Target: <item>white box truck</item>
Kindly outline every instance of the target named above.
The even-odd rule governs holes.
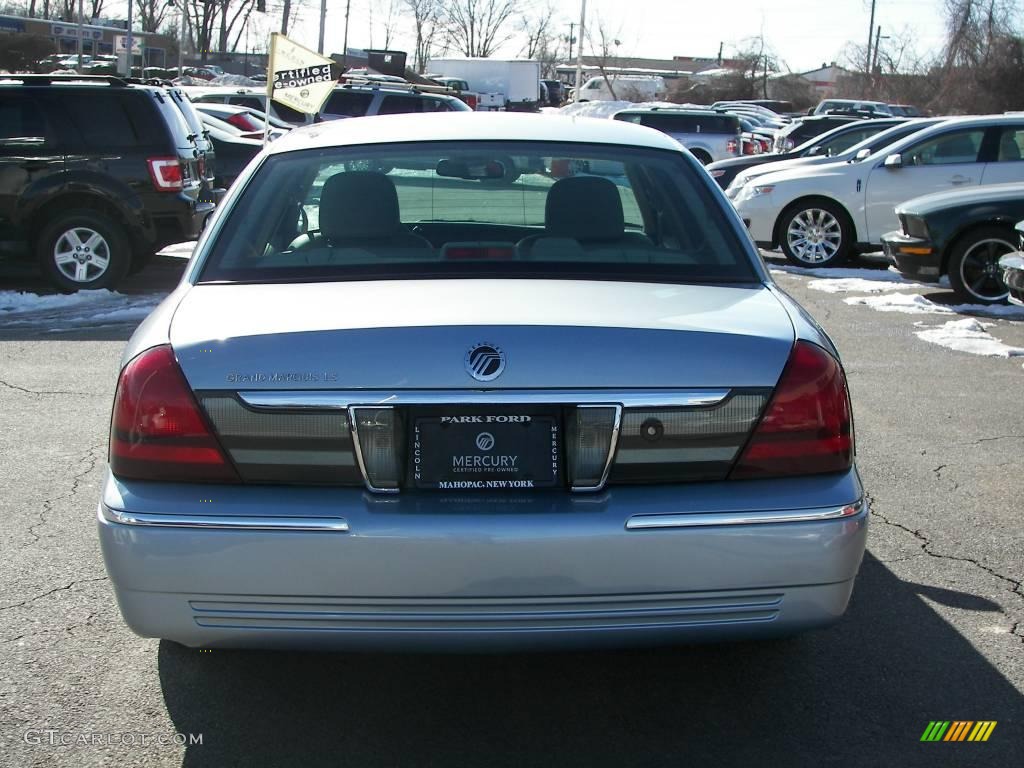
[[[479,94],[477,109],[482,111],[503,109],[511,111],[536,111],[540,105],[540,63],[534,60],[524,59],[468,58],[436,58],[430,60],[430,69],[444,76],[459,78],[468,82],[470,90]]]
[[[584,83],[580,93],[580,101],[620,101],[641,102],[661,100],[665,98],[667,91],[665,80],[660,76],[609,74],[607,79],[600,75],[592,77]],[[609,82],[614,92],[609,89]]]

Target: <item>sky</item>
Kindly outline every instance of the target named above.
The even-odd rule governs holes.
[[[620,55],[666,59],[676,55],[716,57],[721,42],[726,56],[762,34],[784,70],[800,72],[816,68],[823,63],[840,60],[849,41],[864,47],[867,41],[871,0],[729,0],[723,3],[710,0],[587,0],[587,23],[592,26],[599,18],[611,35],[620,41]],[[877,0],[875,24],[882,26],[882,36],[908,34],[920,55],[936,54],[943,46],[943,0]],[[350,0],[349,45],[354,48],[384,47],[388,5],[396,5],[398,23],[389,47],[412,52],[414,39],[411,22],[403,0]],[[312,48],[317,48],[320,0],[292,0],[300,5],[298,20],[289,32],[293,39]],[[550,3],[559,19],[556,29],[567,38],[570,23],[579,23],[580,0],[516,0],[522,14]],[[346,0],[327,0],[326,50],[341,53],[344,31]],[[250,34],[253,46],[279,27],[281,0],[267,0],[268,15],[253,13]],[[523,52],[519,39],[508,42],[498,54],[513,57]],[[127,0],[108,0],[108,5],[122,12]]]
[[[806,71],[840,58],[846,43],[867,44],[871,0],[770,0],[732,0],[725,2],[697,0],[587,0],[588,25],[600,19],[609,33],[622,43],[617,47],[621,55],[668,59],[674,56],[717,56],[719,44],[724,43],[725,56],[743,45],[744,41],[762,34],[783,66],[793,71]],[[942,0],[877,0],[875,25],[881,25],[883,37],[909,31],[919,54],[939,51],[943,42]],[[351,0],[349,43],[350,47],[384,47],[384,21],[391,0]],[[340,53],[344,30],[345,0],[327,0],[326,48]],[[304,0],[307,4],[291,34],[300,42],[315,48],[318,34],[319,0]],[[550,0],[560,20],[561,35],[568,36],[570,22],[579,24],[580,0]],[[413,39],[411,24],[400,25],[390,47],[411,51]],[[500,54],[514,56],[522,52],[520,41],[506,43]],[[268,0],[269,8],[280,8],[280,0]],[[537,0],[535,7],[543,6],[546,0]]]

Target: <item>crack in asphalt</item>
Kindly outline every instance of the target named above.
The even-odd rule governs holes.
[[[85,627],[95,629],[96,625],[92,622],[101,614],[95,611],[90,611],[84,620],[67,626],[54,628],[43,628],[36,632],[25,633],[9,639],[0,640],[0,645],[7,645],[28,638],[32,638],[59,633],[60,636],[49,647],[66,639],[78,637],[74,631]]]
[[[920,544],[921,551],[932,558],[967,563],[1012,586],[1010,593],[1024,600],[1024,582],[1013,579],[971,558],[938,553],[930,549],[933,545],[931,540],[918,529],[913,529],[900,523],[891,520],[876,510],[874,498],[870,494],[864,493],[869,505],[869,511],[872,516],[877,518],[887,525],[897,528],[913,536]],[[1022,622],[1018,621],[1011,628],[1010,632],[1024,643],[1024,634],[1019,633]],[[1006,610],[1000,606],[1000,610],[1004,615],[1008,615]]]
[[[72,477],[72,486],[69,492],[53,498],[44,500],[41,504],[42,508],[38,515],[38,521],[27,528],[26,531],[33,540],[19,549],[24,549],[32,546],[39,542],[42,538],[35,530],[46,524],[48,515],[52,512],[55,503],[73,498],[78,492],[84,478],[94,471],[100,458],[97,454],[98,451],[105,448],[105,443],[88,449],[84,456],[78,459],[79,463],[88,459],[89,464],[85,469]]]
[[[75,580],[66,585],[60,586],[26,599],[17,603],[0,606],[0,612],[9,610],[20,607],[25,607],[29,604],[58,592],[71,590],[76,585],[81,584],[98,582],[109,580],[106,575],[101,577]]]
[[[19,392],[29,394],[35,396],[56,395],[91,396],[91,393],[67,391],[34,390],[23,387],[0,380],[0,386]]]
[[[976,445],[985,442],[995,441],[1009,439],[1019,439],[1024,440],[1024,435],[1003,435],[999,436],[981,438],[966,444],[969,445]]]

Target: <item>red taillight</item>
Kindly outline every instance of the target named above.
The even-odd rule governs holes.
[[[227,118],[227,122],[233,126],[243,131],[251,132],[259,130],[259,126],[244,113],[236,113],[231,115]]]
[[[176,192],[183,190],[183,173],[179,158],[175,157],[153,157],[147,159],[147,164],[153,185],[157,191]]]
[[[737,150],[737,141],[734,139],[729,139],[727,142],[727,154],[736,154]]]
[[[851,467],[854,447],[851,410],[845,376],[837,360],[819,346],[799,340],[794,346],[780,380],[760,422],[730,476],[734,480],[843,471]]]
[[[121,373],[115,396],[110,435],[109,461],[112,473],[118,477],[151,480],[191,482],[239,482],[239,477],[227,459],[207,423],[178,365],[171,347],[166,345],[150,349],[131,360]]]

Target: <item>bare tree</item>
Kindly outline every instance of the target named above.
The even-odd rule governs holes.
[[[523,56],[531,60],[539,57],[542,51],[551,48],[553,41],[557,41],[557,36],[554,31],[556,24],[556,9],[549,3],[533,13],[524,13],[520,18],[517,24],[518,31],[524,36]]]
[[[139,24],[143,32],[157,32],[168,13],[169,9],[166,0],[135,0],[135,7]],[[101,6],[103,0],[93,0],[94,3],[98,1]]]
[[[603,18],[599,17],[584,29],[585,41],[589,43],[591,54],[613,100],[618,100],[613,77],[609,77],[608,70],[614,60],[618,58],[618,49],[621,44],[620,36],[621,28],[614,33],[609,30]],[[577,90],[582,87],[582,83],[576,83]]]
[[[307,0],[283,0],[281,11],[281,19],[280,30],[281,34],[287,35],[289,28],[295,26],[300,12]]]
[[[406,6],[412,15],[415,38],[414,63],[416,72],[421,73],[425,72],[427,64],[434,50],[441,25],[443,11],[441,0],[403,0]]]
[[[463,55],[470,57],[489,57],[514,36],[512,22],[516,9],[515,0],[448,0],[444,8],[447,27],[447,34],[451,45]]]
[[[371,36],[372,34],[372,21],[373,5],[376,4],[381,13],[383,20],[381,23],[384,33],[384,38],[383,49],[389,49],[397,29],[401,20],[401,0],[376,0],[370,4],[371,20]]]
[[[283,0],[281,22],[280,33],[287,36],[291,11],[291,0]]]

